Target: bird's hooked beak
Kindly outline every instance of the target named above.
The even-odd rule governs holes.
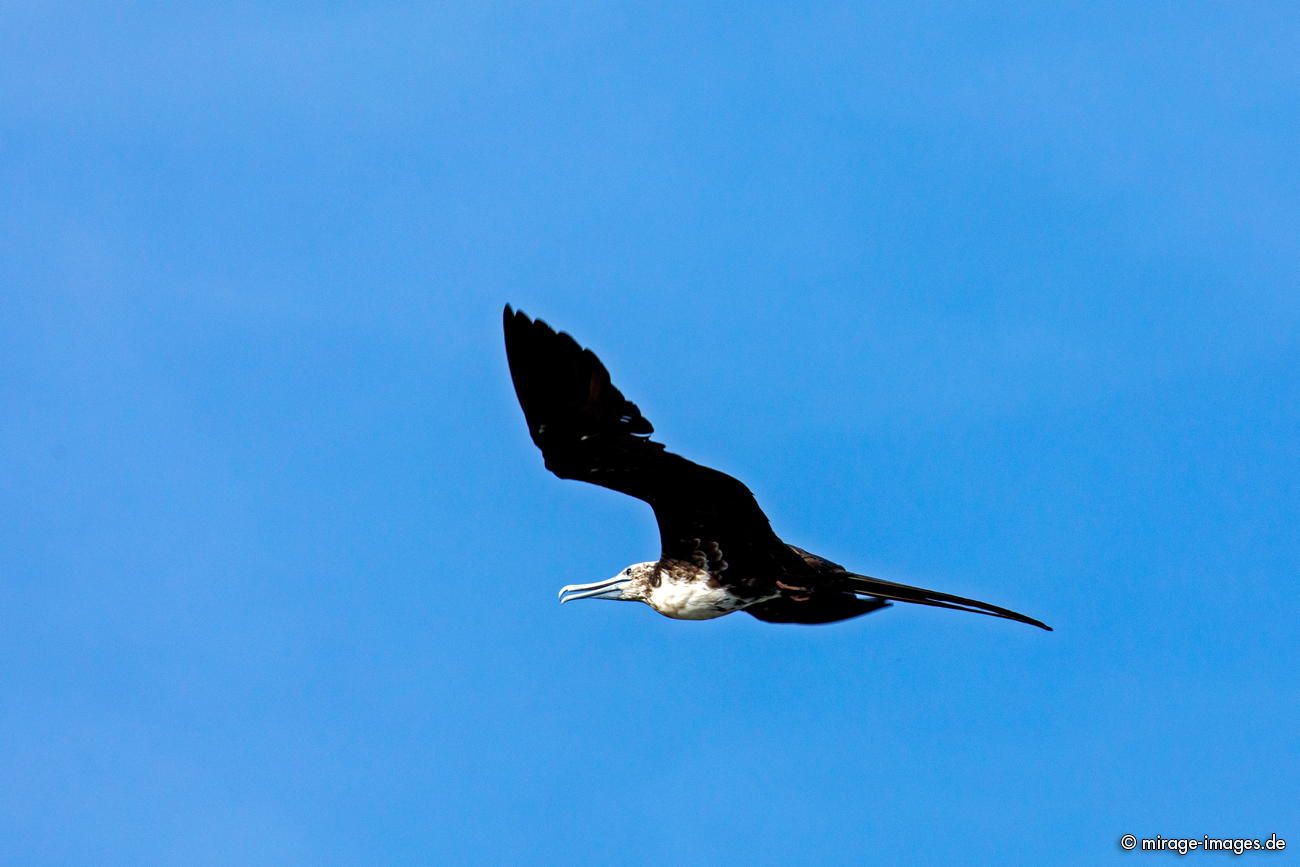
[[[558,594],[561,604],[571,601],[590,598],[625,601],[624,591],[630,583],[631,579],[625,575],[620,575],[613,578],[587,584],[575,584],[563,586]]]

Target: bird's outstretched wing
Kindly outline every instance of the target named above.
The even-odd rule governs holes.
[[[659,526],[663,556],[696,563],[727,583],[729,569],[736,575],[778,574],[792,560],[790,549],[779,540],[748,488],[735,478],[666,451],[663,445],[648,438],[654,429],[635,404],[623,396],[596,355],[578,344],[572,337],[507,306],[504,311],[505,342],[511,377],[533,441],[543,454],[546,467],[558,477],[588,482],[633,496],[651,505]]]

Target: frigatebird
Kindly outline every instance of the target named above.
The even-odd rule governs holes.
[[[624,397],[597,356],[569,336],[506,305],[503,313],[506,352],[511,377],[533,441],[541,451],[547,468],[558,477],[591,483],[635,497],[652,506],[660,534],[661,552],[658,560],[634,564],[608,580],[562,587],[559,600],[596,599],[644,602],[663,615],[676,619],[703,620],[741,611],[767,622],[817,624],[840,621],[877,611],[897,601],[989,615],[1052,630],[1034,618],[984,602],[853,573],[838,564],[780,540],[748,487],[728,474],[689,461],[649,438],[654,429],[635,404]]]

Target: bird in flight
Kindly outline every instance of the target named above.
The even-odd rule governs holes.
[[[658,560],[634,564],[607,580],[565,586],[560,592],[561,603],[581,599],[640,601],[671,618],[702,621],[741,611],[767,622],[813,624],[841,621],[881,609],[896,601],[989,615],[1052,630],[1037,619],[984,602],[856,574],[835,563],[780,540],[747,486],[733,477],[666,451],[663,445],[649,438],[654,429],[635,404],[624,397],[597,356],[569,336],[506,305],[503,318],[506,351],[511,377],[533,441],[541,451],[547,468],[559,478],[579,480],[630,495],[652,506],[662,541]]]

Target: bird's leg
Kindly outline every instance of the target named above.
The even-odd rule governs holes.
[[[775,584],[777,588],[789,594],[789,598],[793,601],[800,602],[805,602],[809,600],[812,592],[811,588],[797,586],[787,584],[783,581],[777,580]]]

